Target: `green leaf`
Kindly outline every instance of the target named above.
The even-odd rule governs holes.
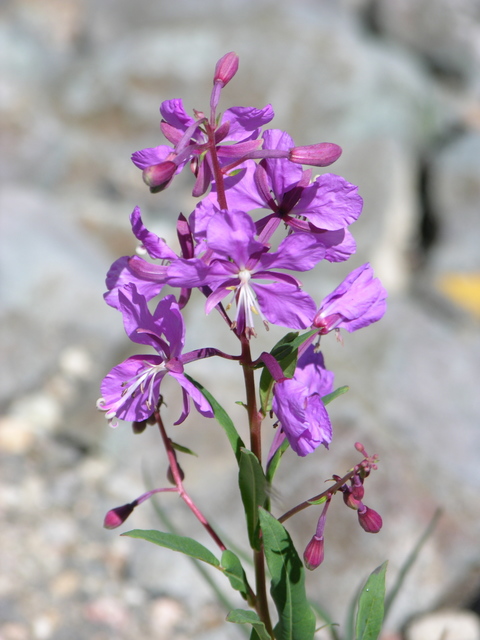
[[[266,560],[271,576],[271,594],[277,609],[279,620],[274,630],[276,640],[313,640],[315,629],[316,619],[306,595],[305,588],[305,576],[303,564],[298,555],[288,533],[281,523],[268,512],[260,508],[259,515]]]
[[[295,370],[298,354],[298,348],[307,340],[318,332],[317,329],[300,335],[296,332],[290,332],[283,337],[273,348],[270,353],[277,359],[286,377],[293,377]],[[267,368],[264,366],[260,379],[260,389],[259,389],[261,404],[261,409],[265,416],[271,409],[271,396],[274,380]]]
[[[238,463],[240,459],[240,449],[245,446],[240,436],[237,431],[233,422],[229,416],[223,408],[207,390],[197,381],[185,374],[188,380],[198,388],[210,404],[214,413],[216,419],[224,430],[231,445]]]
[[[121,535],[134,538],[143,539],[166,548],[183,553],[188,556],[207,563],[217,568],[221,565],[219,561],[212,552],[194,539],[170,533],[161,532],[156,530],[132,530]]]
[[[326,405],[333,401],[335,399],[339,396],[344,394],[345,393],[349,390],[349,387],[345,385],[345,386],[340,387],[333,391],[333,392],[322,397],[322,402]]]
[[[195,452],[188,448],[175,442],[171,441],[172,447],[176,450],[180,452],[188,454],[193,456],[198,457],[198,456]]]
[[[246,575],[240,560],[237,555],[228,549],[223,552],[221,559],[221,567],[230,582],[231,586],[236,590],[240,592],[246,600],[249,592],[249,587]]]
[[[251,624],[256,635],[252,634],[251,639],[266,640],[272,640],[266,629],[264,624],[255,612],[241,609],[235,609],[228,614],[226,620],[229,622],[240,624]]]
[[[242,448],[240,457],[239,468],[239,485],[247,523],[248,534],[251,547],[255,549],[259,549],[258,528],[258,507],[264,505],[268,497],[267,492],[268,483],[262,468],[256,456],[249,450]]]
[[[372,572],[363,588],[359,598],[356,622],[356,631],[355,640],[377,640],[381,632],[384,616],[385,582],[385,575],[388,563],[385,562]]]

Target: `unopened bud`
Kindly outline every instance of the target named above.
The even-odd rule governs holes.
[[[358,517],[360,526],[367,532],[371,533],[375,533],[379,532],[382,527],[383,523],[381,516],[377,512],[364,505],[358,511]]]
[[[125,522],[134,509],[136,505],[133,503],[129,503],[113,509],[108,512],[105,517],[103,526],[107,529],[112,529],[116,528]]]
[[[152,192],[157,192],[161,191],[167,187],[174,175],[177,169],[177,165],[173,162],[168,160],[158,164],[147,167],[142,174],[144,182],[149,186]]]
[[[222,84],[222,88],[232,79],[237,72],[239,64],[239,57],[233,52],[229,52],[222,57],[216,64],[214,76],[214,84],[218,82]]]
[[[318,567],[323,562],[324,558],[324,539],[316,536],[313,536],[306,548],[303,555],[304,561],[306,568],[312,571]]]
[[[357,510],[361,507],[362,504],[360,500],[355,498],[350,488],[347,489],[349,490],[344,491],[343,494],[343,498],[344,502],[348,507],[352,509]]]
[[[318,144],[296,147],[290,149],[289,156],[289,160],[295,163],[321,167],[330,165],[336,161],[340,156],[342,152],[341,147],[333,143],[318,143]]]

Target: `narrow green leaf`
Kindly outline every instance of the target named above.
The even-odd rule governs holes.
[[[406,578],[406,577],[416,560],[423,546],[435,529],[442,512],[441,508],[437,508],[432,517],[427,527],[403,564],[396,579],[391,591],[387,596],[385,600],[385,618],[386,618],[395,599]]]
[[[388,562],[385,562],[371,573],[359,597],[358,608],[356,623],[356,640],[377,640],[381,632],[384,616],[385,584],[385,576]]]
[[[221,559],[221,567],[234,589],[240,592],[246,600],[249,592],[249,587],[246,575],[240,560],[237,555],[228,549],[223,552]]]
[[[305,577],[303,564],[298,555],[288,533],[281,523],[268,512],[260,508],[259,515],[266,560],[271,576],[271,594],[277,609],[279,620],[274,630],[276,640],[313,640],[316,621],[314,613],[308,601],[305,590]]]
[[[134,538],[143,539],[163,547],[180,552],[186,555],[209,564],[217,568],[221,565],[219,561],[212,552],[194,539],[170,533],[161,532],[156,530],[132,530],[121,535]]]
[[[345,385],[345,386],[340,387],[333,391],[333,392],[322,397],[322,402],[323,402],[325,406],[341,395],[345,394],[349,389],[349,387]]]
[[[224,430],[231,445],[238,463],[240,459],[240,449],[245,446],[240,436],[237,431],[233,422],[229,416],[223,408],[207,390],[197,381],[185,374],[188,380],[198,388],[210,404],[214,413],[216,419]]]
[[[267,631],[265,626],[256,613],[252,611],[239,609],[235,609],[228,614],[226,620],[233,623],[240,624],[251,624],[256,635],[252,633],[251,640],[255,639],[262,640],[271,640],[270,636]]]
[[[325,624],[319,628],[323,629],[327,629],[330,634],[332,640],[340,640],[340,635],[339,637],[336,627],[340,625],[334,622],[328,613],[317,603],[310,601],[311,606],[317,615]],[[319,630],[318,626],[316,630],[317,631]]]
[[[264,505],[268,497],[267,492],[268,483],[262,468],[256,456],[249,450],[242,448],[241,451],[239,465],[239,486],[246,517],[250,545],[255,549],[259,549],[258,530],[258,507]]]
[[[197,457],[199,456],[195,453],[195,452],[188,448],[175,442],[171,441],[172,447],[176,450],[183,453]]]

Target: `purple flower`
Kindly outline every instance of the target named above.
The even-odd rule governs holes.
[[[333,373],[325,369],[323,355],[316,352],[311,344],[299,359],[293,378],[276,383],[274,387],[272,408],[280,422],[281,427],[293,450],[300,456],[305,456],[322,444],[327,448],[332,438],[332,426],[322,398],[333,391]]]
[[[305,328],[311,324],[312,312],[312,298],[301,290],[299,280],[276,269],[306,271],[313,268],[325,255],[325,248],[309,234],[293,234],[284,239],[276,252],[270,252],[269,247],[255,239],[255,226],[250,216],[242,211],[218,211],[211,219],[207,227],[206,240],[208,263],[201,259],[173,261],[167,271],[167,283],[173,286],[209,286],[213,291],[207,299],[206,310],[207,314],[230,293],[236,304],[235,326],[240,335],[245,329],[248,336],[254,335],[253,314],[258,314],[264,321],[296,329]]]
[[[160,383],[167,374],[175,378],[183,388],[183,413],[175,424],[182,422],[189,414],[189,396],[193,399],[195,405],[199,412],[208,417],[212,417],[213,413],[209,404],[201,393],[183,374],[184,364],[197,358],[195,352],[182,354],[185,337],[185,329],[182,316],[174,296],[170,294],[161,300],[152,314],[148,308],[146,298],[137,291],[135,285],[131,284],[118,291],[119,306],[122,313],[126,332],[131,340],[137,343],[152,346],[159,355],[137,355],[129,358],[112,369],[102,382],[101,387],[102,396],[97,404],[98,408],[106,412],[106,417],[114,427],[118,419],[132,421],[142,421],[152,415],[157,406],[160,396]]]
[[[179,173],[188,161],[193,161],[192,168],[198,178],[193,191],[195,196],[200,196],[207,190],[213,175],[211,166],[210,139],[213,136],[220,165],[228,164],[238,160],[250,152],[260,149],[263,143],[258,137],[262,126],[270,122],[274,115],[271,104],[262,109],[250,107],[232,107],[223,113],[218,124],[209,122],[203,113],[196,113],[197,119],[191,118],[186,112],[181,99],[163,101],[160,110],[162,117],[161,128],[164,135],[173,146],[162,145],[137,151],[132,156],[133,163],[144,171],[144,178],[151,190],[160,190],[166,187],[175,173]]]
[[[316,178],[311,183],[311,170],[305,170],[285,158],[270,158],[266,157],[258,165],[251,161],[246,161],[242,166],[244,170],[241,180],[232,178],[226,180],[227,198],[230,207],[247,211],[259,208],[269,209],[273,212],[257,223],[257,232],[262,234],[259,239],[267,240],[281,221],[296,231],[304,231],[325,234],[325,243],[330,246],[343,243],[346,233],[338,233],[358,218],[362,210],[363,202],[356,187],[335,174],[325,174]],[[263,132],[264,143],[263,151],[286,151],[295,145],[292,139],[287,133],[273,129]],[[215,195],[213,192],[199,205],[195,217],[198,226],[201,217],[214,201]],[[349,235],[347,236],[348,252],[343,248],[340,253],[350,255],[356,248]],[[335,261],[334,253],[331,261]]]
[[[381,319],[385,312],[387,293],[378,279],[374,277],[372,268],[368,262],[350,273],[344,281],[329,295],[323,301],[314,319],[313,326],[320,328],[320,333],[325,334],[335,329],[343,328],[350,332],[357,330]]]

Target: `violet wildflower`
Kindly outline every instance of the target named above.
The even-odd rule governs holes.
[[[132,341],[154,347],[159,355],[137,355],[129,358],[112,369],[104,379],[101,385],[102,398],[97,403],[98,408],[106,412],[106,417],[114,427],[118,419],[132,421],[142,421],[152,415],[159,401],[161,381],[167,374],[175,378],[183,388],[183,411],[176,424],[181,423],[189,414],[189,397],[192,398],[198,411],[208,417],[212,417],[213,413],[209,404],[201,393],[183,374],[184,364],[202,356],[194,352],[182,354],[185,337],[184,322],[177,303],[173,295],[166,296],[158,304],[154,313],[150,314],[145,297],[138,293],[134,284],[125,286],[118,294],[120,309],[123,315],[125,330]]]
[[[371,265],[367,263],[352,271],[347,277],[335,290],[324,299],[314,319],[313,326],[319,328],[321,334],[325,334],[335,329],[343,328],[350,332],[357,330],[377,321],[384,315],[386,308],[386,292],[378,279],[374,277]]]
[[[332,426],[322,398],[333,391],[333,382],[334,374],[325,368],[323,356],[320,352],[316,352],[311,344],[299,359],[293,378],[275,383],[272,408],[280,422],[282,430],[294,451],[301,456],[305,456],[313,451],[322,444],[328,448],[332,438]]]
[[[301,290],[299,280],[277,269],[289,269],[299,271],[306,271],[313,268],[325,255],[325,248],[308,234],[293,234],[284,239],[276,252],[270,252],[269,247],[255,239],[255,226],[250,216],[242,211],[217,211],[208,224],[206,242],[209,253],[209,265],[200,259],[173,261],[167,270],[167,282],[172,286],[192,287],[207,286],[213,289],[206,302],[207,314],[227,296],[231,293],[236,305],[236,314],[234,325],[239,335],[245,331],[248,336],[255,335],[253,315],[257,314],[266,322],[297,329],[308,327],[313,319],[311,297]]]
[[[144,180],[153,191],[160,190],[166,187],[175,173],[179,173],[188,161],[192,161],[192,169],[198,178],[192,194],[199,196],[206,192],[213,178],[211,154],[211,141],[213,140],[218,158],[221,165],[236,161],[261,148],[263,141],[258,139],[262,127],[272,119],[274,114],[270,104],[261,110],[251,107],[234,107],[225,111],[217,124],[212,116],[209,121],[204,114],[197,112],[195,120],[186,113],[181,99],[163,101],[160,111],[163,118],[161,124],[162,133],[173,146],[162,145],[137,151],[132,156],[132,160],[136,166],[143,170]]]

